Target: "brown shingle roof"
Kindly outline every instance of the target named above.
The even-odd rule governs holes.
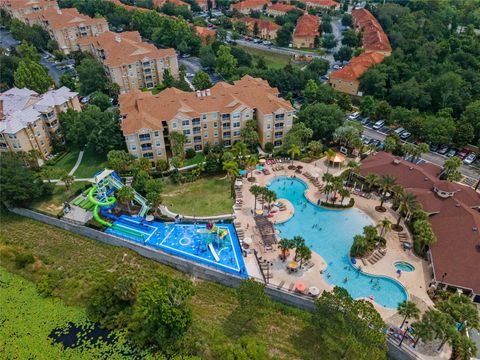
[[[369,68],[383,61],[385,55],[378,53],[364,53],[356,57],[351,59],[351,61],[343,68],[339,70],[335,71],[330,74],[330,78],[335,78],[350,81],[359,79]]]
[[[300,37],[312,37],[319,36],[320,19],[316,16],[308,14],[305,14],[300,17],[297,22],[294,32],[293,36],[297,38]]]
[[[480,195],[470,187],[457,183],[449,183],[437,179],[434,174],[438,174],[442,168],[431,164],[416,165],[407,161],[384,152],[380,152],[375,155],[370,156],[361,163],[360,172],[364,177],[370,173],[395,176],[397,183],[416,196],[417,200],[421,203],[424,210],[431,214],[429,221],[438,240],[431,248],[432,260],[436,279],[440,279],[446,271],[445,282],[452,285],[473,290],[476,294],[480,294],[480,278],[479,274],[480,252],[476,249],[480,244],[480,214],[478,210],[480,206]],[[453,196],[446,198],[439,197],[433,190],[435,188],[452,192]]]
[[[352,15],[355,21],[356,25],[362,29],[363,33],[363,37],[362,41],[364,49],[367,51],[386,51],[391,52],[391,46],[388,38],[380,24],[377,20],[368,10],[364,9],[352,9]]]
[[[260,6],[267,5],[269,2],[269,0],[247,0],[234,4],[232,4],[231,7],[232,9],[241,10],[252,8],[255,8]]]
[[[49,8],[44,10],[36,12],[31,13],[27,15],[27,19],[39,19],[44,22],[48,22],[48,27],[52,29],[62,29],[72,27],[76,27],[82,24],[87,25],[103,24],[105,27],[108,26],[107,21],[103,18],[92,18],[88,16],[82,14],[75,8],[57,9],[53,8]]]
[[[169,88],[155,95],[150,92],[142,92],[135,90],[119,96],[120,112],[127,115],[122,122],[122,129],[125,134],[133,133],[143,128],[154,129],[162,129],[162,121],[170,121],[178,114],[184,114],[190,117],[195,117],[201,114],[210,112],[231,113],[240,107],[247,107],[259,109],[263,113],[272,113],[281,108],[290,111],[294,110],[291,104],[278,96],[278,90],[269,86],[265,80],[246,75],[241,80],[235,81],[233,85],[223,82],[216,83],[210,90],[211,95],[198,97],[195,92],[186,92],[173,88]]]
[[[171,48],[167,49],[158,49],[153,45],[142,41],[140,34],[136,31],[119,33],[119,34],[108,31],[96,37],[85,37],[78,40],[79,45],[92,45],[97,49],[103,49],[106,57],[103,63],[110,66],[117,66],[129,64],[137,61],[141,61],[146,58],[151,59],[157,59],[169,56],[176,56],[175,50]]]

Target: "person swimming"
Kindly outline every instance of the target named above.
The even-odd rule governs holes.
[[[346,276],[343,281],[345,284],[348,280],[348,279]]]

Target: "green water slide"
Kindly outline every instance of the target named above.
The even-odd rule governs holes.
[[[87,197],[89,201],[95,205],[93,211],[93,215],[95,220],[99,223],[104,226],[110,227],[113,225],[112,224],[102,219],[99,215],[99,207],[102,206],[110,206],[114,204],[116,202],[116,198],[112,196],[107,198],[106,201],[99,201],[94,198],[94,194],[97,188],[93,187],[89,190]]]

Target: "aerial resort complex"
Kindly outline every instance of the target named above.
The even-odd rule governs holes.
[[[0,0],[0,359],[110,359],[209,360],[242,359],[480,360],[480,96],[480,7],[478,1],[238,0]]]

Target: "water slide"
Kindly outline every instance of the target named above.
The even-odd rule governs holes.
[[[141,209],[138,215],[142,217],[144,217],[149,208],[147,204],[147,200],[137,192],[135,190],[134,192],[134,200],[141,205]],[[125,186],[123,183],[114,176],[109,176],[108,180],[112,185],[118,189],[119,189]]]
[[[99,207],[102,206],[110,206],[112,205],[116,202],[116,198],[112,196],[105,199],[105,201],[99,201],[94,198],[94,194],[97,189],[93,186],[88,193],[87,197],[89,201],[93,203],[95,205],[93,211],[93,215],[95,220],[102,225],[107,227],[111,227],[113,225],[112,224],[102,219],[99,215]]]
[[[209,243],[208,246],[215,260],[218,262],[220,259],[214,248],[212,243]]]

